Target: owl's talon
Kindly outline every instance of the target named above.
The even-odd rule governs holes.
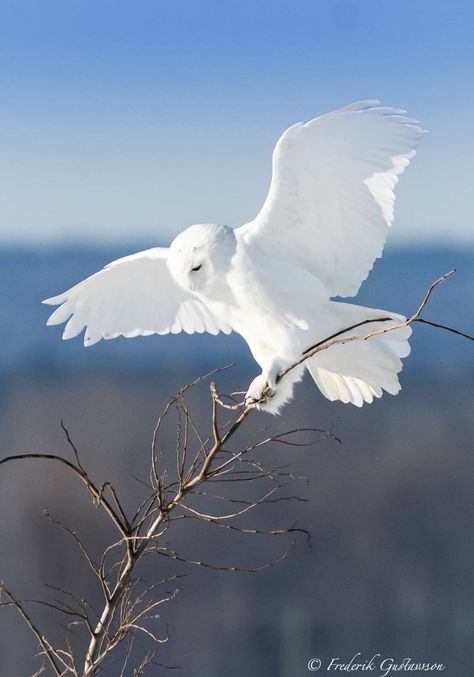
[[[245,405],[249,407],[252,406],[257,406],[265,402],[274,395],[275,391],[268,383],[267,379],[263,375],[259,375],[251,383],[245,397]]]

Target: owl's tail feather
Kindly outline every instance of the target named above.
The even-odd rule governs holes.
[[[338,400],[360,407],[365,403],[372,403],[375,398],[380,398],[385,391],[395,396],[401,389],[397,374],[402,370],[402,358],[406,357],[410,351],[408,340],[411,333],[411,327],[405,327],[363,340],[357,340],[341,345],[335,345],[307,360],[306,365],[314,380],[324,396],[332,401]],[[393,323],[385,322],[366,325],[348,334],[350,336],[363,336],[369,333],[398,323],[404,320],[402,316],[384,313],[394,318]],[[364,309],[372,313],[382,313],[384,312]]]

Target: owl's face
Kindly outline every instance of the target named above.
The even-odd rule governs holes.
[[[197,224],[189,227],[175,238],[169,249],[168,266],[173,277],[180,286],[189,291],[205,293],[210,290],[218,276],[224,274],[235,251],[236,243],[233,229],[226,226],[211,224]]]

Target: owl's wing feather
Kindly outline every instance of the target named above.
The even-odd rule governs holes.
[[[331,296],[354,296],[376,260],[381,256],[388,228],[393,220],[394,189],[398,179],[415,153],[414,149],[423,131],[414,120],[407,117],[404,111],[378,106],[378,101],[362,101],[304,123],[299,123],[286,130],[277,143],[273,153],[273,171],[270,189],[262,209],[254,220],[238,229],[237,234],[249,244],[262,247],[269,255],[293,260],[321,280]]]
[[[101,270],[60,295],[46,299],[43,303],[60,306],[51,314],[47,324],[52,325],[67,322],[62,339],[71,339],[85,329],[84,345],[89,346],[103,339],[110,339],[118,336],[131,337],[142,335],[176,333],[183,331],[189,334],[207,332],[215,335],[220,331],[230,333],[230,328],[219,321],[211,311],[197,297],[181,288],[174,280],[167,266],[168,248],[154,248],[113,261]]]

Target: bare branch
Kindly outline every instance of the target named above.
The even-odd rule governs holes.
[[[101,494],[101,493],[91,481],[87,474],[80,467],[75,465],[66,459],[54,454],[38,453],[28,453],[5,457],[0,460],[0,465],[9,462],[19,460],[34,459],[53,460],[65,466],[80,478],[87,488],[98,505],[103,506],[122,535],[128,535],[126,528],[121,521],[110,504]]]
[[[395,321],[391,317],[368,319],[341,330],[324,339],[313,346],[305,350],[301,358],[296,361],[284,370],[277,376],[276,381],[278,382],[288,373],[314,355],[335,345],[343,345],[349,342],[356,341],[365,341],[373,337],[397,330],[408,326],[414,322],[418,321],[422,312],[426,306],[435,288],[443,282],[456,271],[452,269],[440,277],[431,284],[424,296],[416,311],[404,321],[395,324],[372,332],[361,336],[352,336],[340,339],[338,337],[348,333],[350,331],[361,326],[370,324],[391,321]],[[467,338],[473,338],[466,335]]]
[[[34,623],[29,615],[25,610],[23,606],[3,584],[0,584],[0,594],[2,593],[6,595],[13,605],[15,606],[38,641],[44,653],[56,675],[60,676],[62,673],[61,664],[65,667],[67,667],[44,635],[39,630]]]
[[[272,567],[274,566],[286,558],[293,545],[293,541],[277,558],[265,564],[255,567],[222,566],[214,565],[204,561],[187,559],[183,557],[174,551],[167,548],[152,547],[152,550],[158,554],[181,562],[187,564],[211,569],[217,571],[247,573],[256,573]]]
[[[460,336],[469,340],[474,341],[474,336],[463,332],[454,328],[441,324],[418,317],[414,321],[428,325],[432,327],[442,329]]]

